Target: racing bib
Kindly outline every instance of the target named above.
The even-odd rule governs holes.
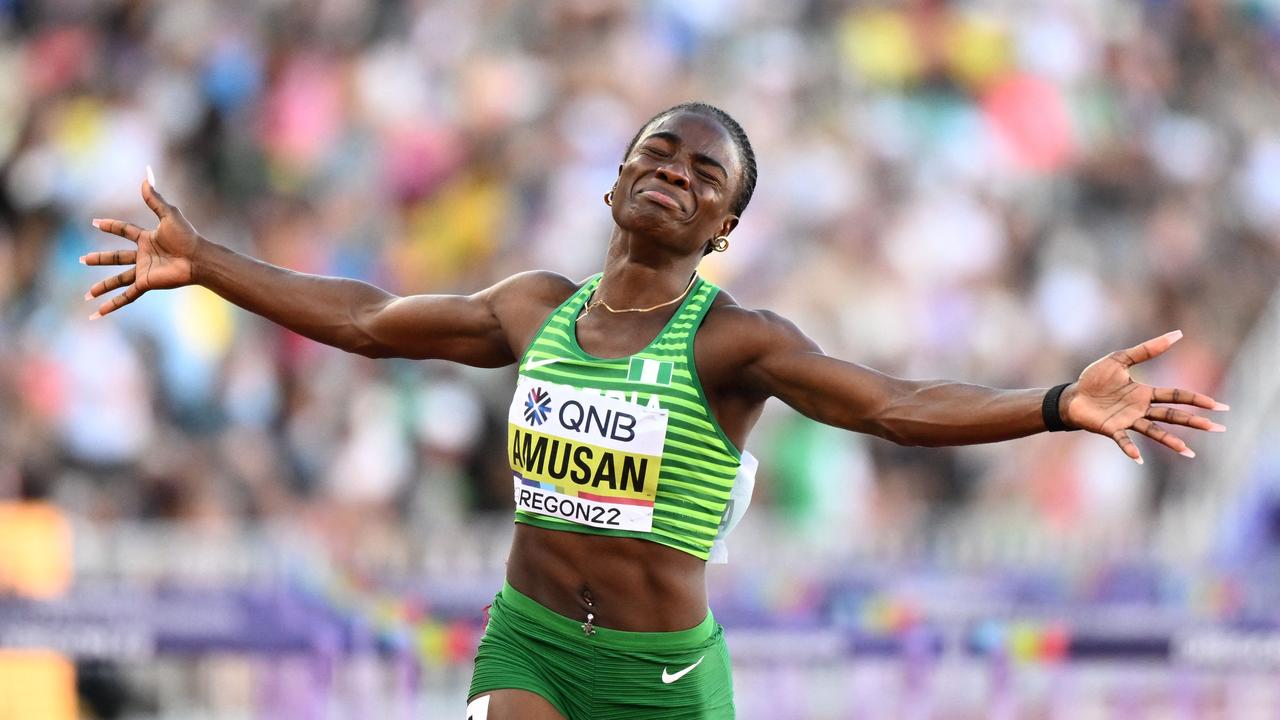
[[[520,375],[509,412],[508,457],[513,473],[516,510],[550,516],[593,527],[650,532],[668,420],[668,411],[626,401],[620,393],[606,393],[554,384]]]

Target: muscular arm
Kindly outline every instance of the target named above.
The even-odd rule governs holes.
[[[362,281],[305,274],[276,267],[203,240],[194,259],[195,281],[235,304],[316,341],[370,357],[440,358],[480,367],[496,367],[512,363],[520,349],[513,346],[498,314],[510,306],[512,295],[536,296],[537,286],[546,280],[536,273],[517,275],[471,296],[435,295],[396,296]]]
[[[893,377],[869,368],[830,357],[788,321],[770,312],[756,312],[751,322],[756,326],[754,356],[743,370],[749,384],[765,395],[776,397],[808,417],[830,425],[875,435],[903,445],[937,446],[995,442],[1029,435],[1045,430],[1039,409],[1046,389],[1002,390],[946,380],[910,380]]]
[[[722,346],[737,356],[736,382],[757,398],[777,397],[812,419],[839,427],[871,434],[905,445],[936,446],[995,442],[1034,434],[1046,430],[1040,410],[1046,389],[1003,390],[944,380],[904,380],[828,356],[791,323],[773,313],[730,307],[722,309],[721,337],[734,339]],[[1134,430],[1189,458],[1195,455],[1181,438],[1168,431],[1156,421],[1218,433],[1226,429],[1203,416],[1155,403],[1173,403],[1213,410],[1229,409],[1208,396],[1183,389],[1154,387],[1133,381],[1128,368],[1165,352],[1182,334],[1176,331],[1103,357],[1088,366],[1060,397],[1059,415],[1068,427],[1083,429],[1111,438],[1130,458],[1142,463],[1141,453],[1128,434]]]
[[[361,281],[297,273],[242,255],[199,236],[178,208],[166,202],[148,181],[142,184],[142,197],[160,221],[152,230],[118,220],[94,219],[93,226],[136,243],[136,249],[89,253],[80,260],[88,265],[126,265],[130,268],[96,283],[85,296],[87,300],[124,288],[101,304],[91,318],[97,318],[124,307],[148,291],[201,284],[235,304],[316,341],[371,357],[439,358],[481,367],[494,367],[512,363],[543,316],[573,291],[573,284],[561,276],[543,272],[522,273],[470,296],[422,295],[398,297]]]

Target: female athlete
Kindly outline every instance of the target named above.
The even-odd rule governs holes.
[[[1128,431],[1135,431],[1187,457],[1195,456],[1184,441],[1156,422],[1220,432],[1222,425],[1168,404],[1226,410],[1204,394],[1134,382],[1129,367],[1165,352],[1181,335],[1175,331],[1101,358],[1084,369],[1077,381],[1050,389],[1001,390],[949,381],[907,381],[828,356],[789,321],[769,311],[746,309],[696,273],[704,254],[724,249],[752,195],[756,174],[754,154],[739,124],[718,108],[693,102],[663,111],[642,127],[625,153],[615,184],[605,197],[615,223],[601,273],[580,284],[545,270],[521,273],[470,296],[424,295],[397,297],[360,281],[296,273],[246,257],[201,236],[146,180],[141,195],[159,219],[154,230],[111,219],[94,219],[93,226],[136,243],[134,250],[90,252],[84,264],[131,266],[91,287],[86,299],[124,288],[93,313],[95,318],[122,308],[148,291],[196,284],[311,339],[370,357],[436,358],[493,369],[519,362],[518,379],[509,414],[507,450],[513,474],[516,526],[504,586],[495,598],[477,655],[468,706],[470,720],[733,717],[732,676],[721,629],[707,608],[705,565],[748,500],[755,460],[741,451],[766,399],[774,396],[814,420],[908,445],[932,446],[995,442],[1058,429],[1083,429],[1111,438],[1130,459],[1143,460]]]

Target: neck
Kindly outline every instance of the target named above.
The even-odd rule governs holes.
[[[678,295],[686,289],[701,259],[700,255],[675,255],[661,244],[639,237],[615,227],[605,261],[603,275],[598,293],[603,292],[604,299],[615,307],[637,307],[660,303]]]

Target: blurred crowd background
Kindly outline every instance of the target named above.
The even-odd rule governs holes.
[[[138,193],[145,165],[153,165],[160,188],[208,238],[297,271],[361,278],[396,293],[471,293],[520,270],[543,268],[581,279],[600,269],[612,222],[603,201],[631,134],[656,111],[691,98],[722,106],[743,125],[759,154],[760,184],[727,253],[707,258],[702,271],[746,305],[780,311],[834,355],[900,376],[953,378],[1000,387],[1045,387],[1071,379],[1102,354],[1178,328],[1187,336],[1167,355],[1136,371],[1143,382],[1201,390],[1263,418],[1268,397],[1230,394],[1265,375],[1273,345],[1250,360],[1241,352],[1265,315],[1280,269],[1280,4],[1264,0],[987,0],[957,1],[571,0],[221,1],[0,0],[0,466],[0,499],[47,499],[88,530],[161,525],[232,539],[254,528],[284,526],[309,538],[343,573],[420,575],[433,541],[511,512],[502,428],[515,372],[356,357],[306,341],[196,288],[155,293],[94,323],[83,293],[108,271],[75,262],[85,252],[125,245],[89,227],[92,216],[154,224]],[[762,462],[754,503],[742,533],[793,539],[878,560],[958,558],[1054,563],[1068,546],[1096,559],[1104,537],[1127,549],[1170,537],[1184,560],[1266,558],[1280,536],[1276,439],[1246,427],[1232,439],[1184,433],[1201,457],[1190,462],[1139,438],[1147,464],[1139,468],[1102,437],[1069,434],[963,449],[908,449],[822,427],[773,404],[747,446]]]

